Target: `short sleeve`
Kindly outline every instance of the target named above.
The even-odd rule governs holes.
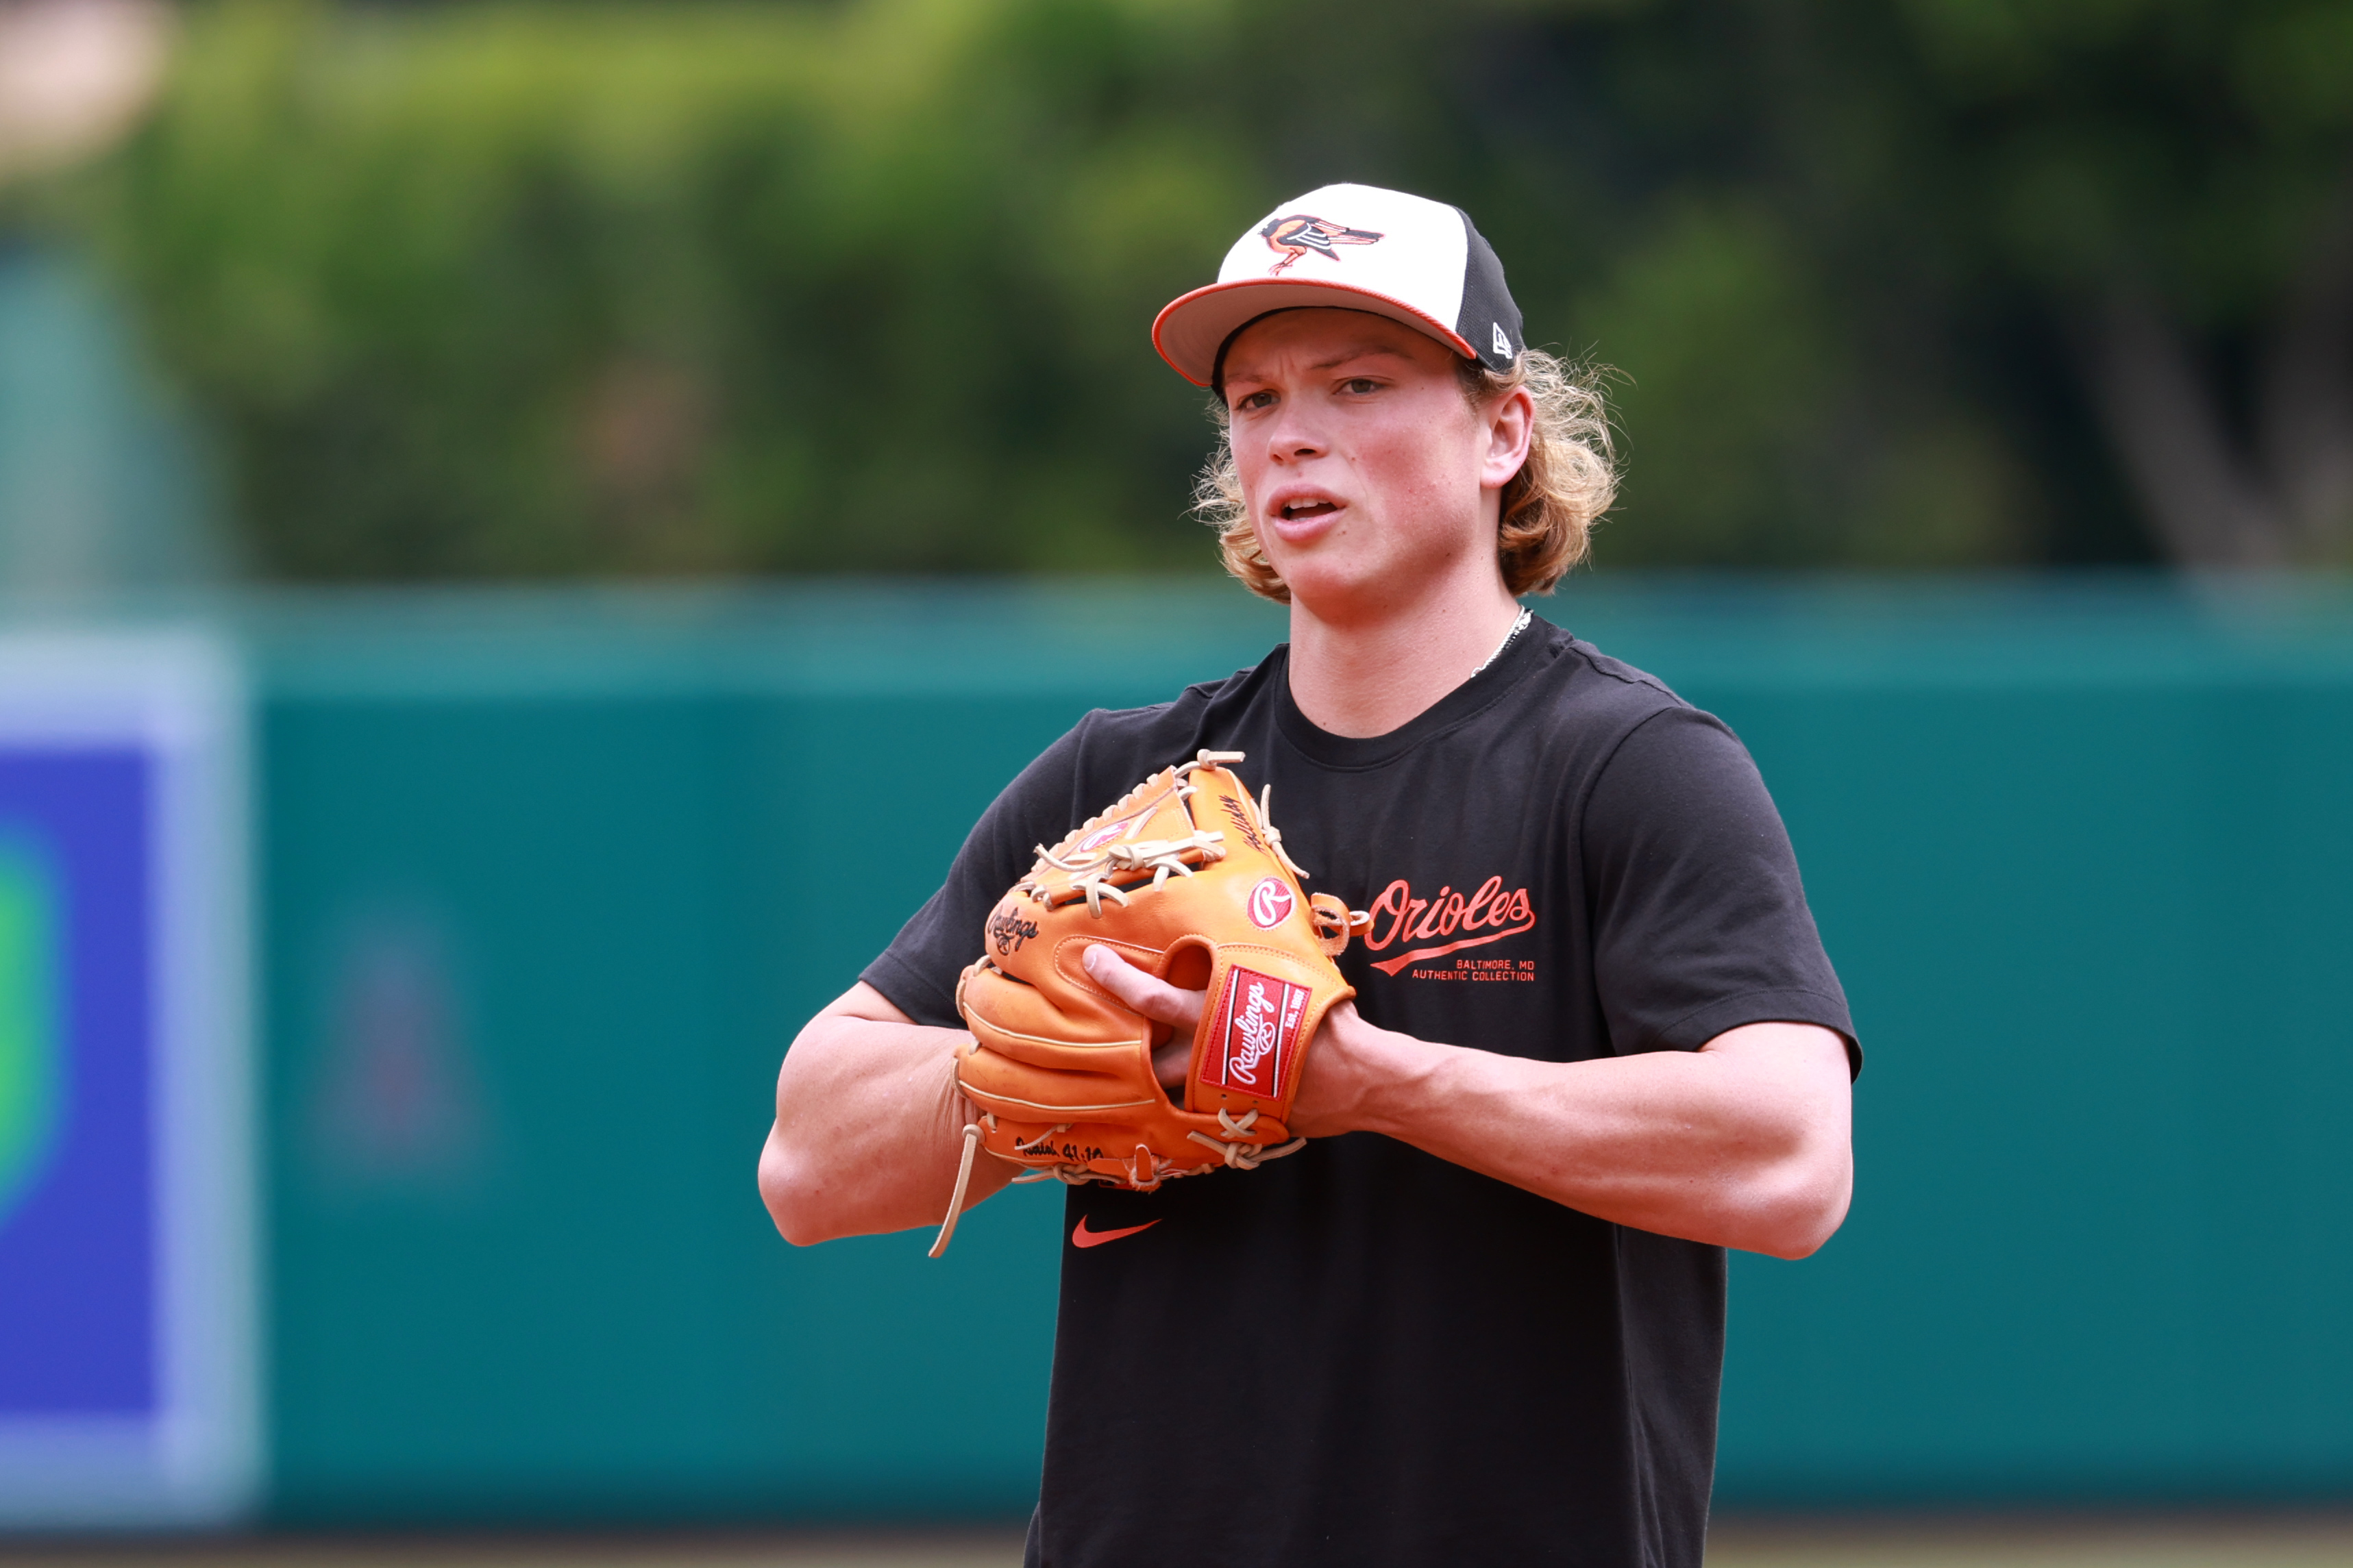
[[[962,1023],[954,998],[960,971],[981,955],[983,924],[995,903],[1033,864],[1037,844],[1057,842],[1072,826],[1071,808],[1083,722],[1046,750],[1008,785],[978,820],[955,858],[943,885],[908,921],[885,950],[860,976],[919,1025],[951,1028]]]
[[[1662,710],[1635,727],[1610,755],[1589,793],[1582,820],[1582,847],[1593,919],[1596,989],[1617,1054],[1697,1048],[1726,1030],[1749,1023],[1774,1021],[1818,1024],[1844,1037],[1856,1071],[1862,1058],[1842,989],[1821,945],[1785,828],[1753,761],[1727,727],[1698,710],[1679,706]]]

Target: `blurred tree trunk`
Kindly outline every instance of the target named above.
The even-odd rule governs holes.
[[[2287,293],[2255,367],[2244,434],[2232,420],[2217,377],[2200,363],[2188,333],[2148,290],[2117,289],[2094,310],[2078,343],[2094,404],[2132,489],[2172,560],[2188,566],[2266,567],[2342,563],[2353,548],[2353,199],[2340,208]]]

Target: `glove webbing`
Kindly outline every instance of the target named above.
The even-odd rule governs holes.
[[[1134,814],[1125,836],[1098,849],[1071,851],[1068,859],[1042,845],[1034,847],[1039,862],[1072,877],[1071,896],[1083,897],[1093,918],[1102,918],[1101,900],[1107,895],[1123,907],[1129,902],[1128,892],[1144,887],[1140,878],[1124,884],[1109,879],[1115,875],[1150,871],[1149,889],[1158,891],[1172,875],[1193,876],[1198,864],[1212,863],[1225,857],[1223,830],[1197,828],[1191,834],[1176,838],[1129,841],[1150,817],[1158,799],[1136,800],[1135,796],[1152,781],[1146,779],[1103,816],[1114,816],[1123,806]],[[1200,789],[1189,777],[1193,772],[1244,760],[1245,753],[1201,750],[1192,761],[1173,769],[1172,792],[1180,803],[1187,802]],[[1290,858],[1267,816],[1271,792],[1269,784],[1256,804],[1257,826],[1279,860],[1303,880],[1309,875]],[[1032,881],[1026,887],[1033,900],[1050,904],[1055,899]],[[1103,819],[1098,816],[1075,831],[1082,836]]]

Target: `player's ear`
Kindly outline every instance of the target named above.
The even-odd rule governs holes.
[[[1535,413],[1532,395],[1525,386],[1514,388],[1481,411],[1487,443],[1482,475],[1482,488],[1498,489],[1511,480],[1525,464],[1533,438]]]

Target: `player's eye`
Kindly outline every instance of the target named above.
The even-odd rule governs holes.
[[[1382,383],[1371,378],[1357,377],[1349,379],[1343,384],[1343,390],[1349,395],[1366,395],[1377,392],[1381,389]]]
[[[1243,395],[1231,405],[1234,412],[1256,411],[1272,405],[1274,396],[1270,391],[1259,390]]]

